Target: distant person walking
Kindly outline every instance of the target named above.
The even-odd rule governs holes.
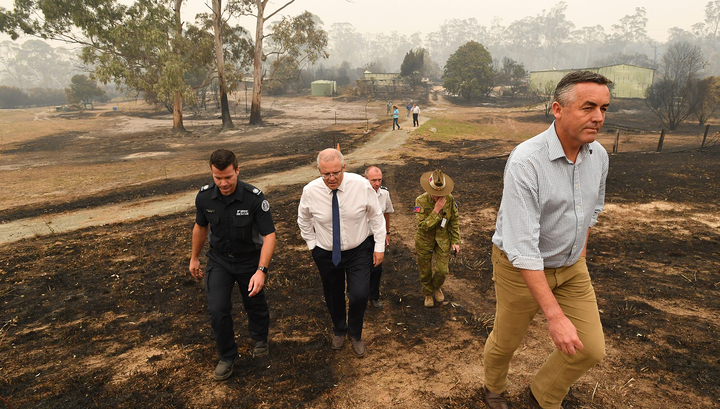
[[[407,115],[407,117],[410,117],[410,113],[411,113],[412,106],[410,102],[409,101],[406,105]]]
[[[388,101],[386,105],[386,110],[387,108],[386,114],[388,115],[390,114],[392,105],[391,101]]]
[[[399,118],[399,111],[397,107],[398,106],[393,106],[393,130],[394,132],[396,125],[397,127],[397,129],[399,130],[401,129],[398,122]]]
[[[534,377],[527,393],[528,408],[559,408],[572,385],[605,356],[605,343],[596,297],[586,263],[586,254],[589,229],[597,223],[597,219],[604,206],[606,179],[609,167],[608,154],[596,138],[602,127],[610,101],[609,80],[600,74],[578,70],[563,77],[556,87],[552,109],[555,120],[547,130],[519,144],[509,156],[504,173],[504,188],[493,237],[492,262],[497,307],[494,325],[484,347],[484,400],[489,409],[507,409],[508,405],[501,393],[506,390],[510,363],[536,313],[542,308],[555,348]]]
[[[413,104],[412,112],[413,116],[413,126],[415,127],[419,126],[419,121],[420,107],[415,104]]]
[[[415,238],[415,243],[420,280],[425,299],[424,306],[429,308],[434,306],[434,300],[441,304],[445,299],[442,289],[448,271],[448,267],[451,251],[456,254],[460,251],[459,214],[457,205],[451,193],[454,186],[453,182],[449,176],[445,175],[439,169],[422,175],[420,181],[425,193],[416,198],[414,211],[416,215],[417,225],[417,232]],[[434,271],[432,260],[435,256],[435,266]]]
[[[384,186],[382,186],[383,178],[382,171],[376,166],[370,166],[365,170],[364,174],[377,194],[379,204],[385,218],[386,232],[385,247],[387,248],[389,244],[390,228],[390,215],[394,210],[390,197],[389,190]],[[372,305],[376,308],[382,308],[383,304],[380,298],[380,292],[379,288],[383,269],[382,263],[372,268],[370,278],[370,288],[369,299]]]

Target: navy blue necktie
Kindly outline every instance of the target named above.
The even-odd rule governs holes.
[[[339,205],[337,195],[338,189],[333,190],[332,206],[332,218],[333,234],[332,257],[332,263],[336,266],[340,263],[341,259],[341,247],[340,226]]]

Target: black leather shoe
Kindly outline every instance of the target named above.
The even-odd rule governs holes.
[[[267,356],[269,352],[269,349],[267,341],[260,341],[256,343],[256,344],[253,351],[253,357],[256,358],[260,357]]]
[[[213,375],[213,376],[216,381],[220,381],[228,379],[232,374],[234,365],[240,360],[238,355],[233,361],[229,362],[220,360]]]
[[[499,394],[494,393],[490,392],[487,388],[484,388],[484,401],[486,405],[489,409],[509,409],[507,402],[504,397]]]

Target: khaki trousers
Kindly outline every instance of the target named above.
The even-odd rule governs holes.
[[[583,256],[574,264],[564,268],[545,269],[546,279],[558,303],[569,320],[575,325],[580,340],[585,348],[571,356],[555,349],[537,373],[531,385],[531,390],[543,409],[559,409],[563,400],[573,383],[605,357],[604,337],[596,300],[585,260]],[[499,393],[505,391],[510,360],[524,337],[531,321],[539,310],[539,306],[530,292],[518,268],[513,266],[504,253],[497,246],[493,245],[492,257],[493,271],[497,301],[495,323],[484,349],[485,387],[492,392]]]

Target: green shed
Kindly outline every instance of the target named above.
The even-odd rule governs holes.
[[[613,83],[611,87],[611,95],[615,98],[639,98],[644,99],[646,91],[652,84],[654,75],[654,69],[624,64],[608,66],[578,69],[535,71],[531,72],[529,81],[531,90],[543,93],[553,90],[562,77],[571,72],[579,70],[585,70],[599,73],[610,79]]]
[[[335,81],[323,80],[319,80],[311,82],[311,96],[331,96],[335,95],[337,90]]]

